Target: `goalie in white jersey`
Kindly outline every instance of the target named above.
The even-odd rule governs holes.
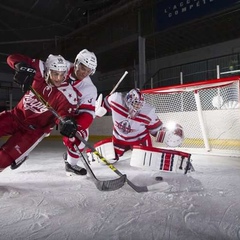
[[[132,148],[133,145],[152,146],[151,135],[156,136],[161,129],[163,124],[155,112],[155,108],[149,104],[145,102],[144,98],[139,89],[133,89],[126,94],[118,92],[116,92],[109,96],[104,99],[104,106],[107,110],[107,111],[112,113],[113,129],[113,141],[116,158],[117,159],[122,156],[124,152]]]

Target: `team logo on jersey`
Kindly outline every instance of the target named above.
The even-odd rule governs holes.
[[[49,110],[48,109],[44,104],[40,102],[35,98],[34,99],[35,95],[31,92],[28,93],[30,94],[25,94],[24,98],[23,99],[23,105],[25,110],[29,110],[35,113],[40,114],[45,112]]]
[[[133,131],[131,128],[131,126],[128,120],[123,120],[125,121],[117,122],[116,123],[117,128],[121,131],[119,132],[121,132],[125,134],[127,134]]]

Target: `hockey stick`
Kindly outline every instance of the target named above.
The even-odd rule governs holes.
[[[83,157],[81,158],[84,165],[92,179],[98,190],[103,191],[111,191],[116,190],[120,188],[125,184],[126,180],[126,175],[122,175],[120,178],[109,180],[100,180],[96,177],[85,158],[76,145],[74,147],[77,153]],[[42,96],[31,86],[30,85],[30,89],[41,103],[43,103],[48,109],[50,111],[63,123],[64,123],[64,121],[62,117],[56,112]]]
[[[121,177],[125,175],[126,174],[123,174],[114,166],[107,161],[94,147],[81,136],[77,133],[76,136],[79,140],[85,144],[92,152],[94,154],[113,171],[118,175]],[[136,185],[133,183],[126,177],[126,181],[130,187],[131,187],[137,192],[146,192],[148,191],[148,187],[146,186],[140,186]]]
[[[128,73],[128,71],[125,71],[124,73],[115,86],[112,90],[109,95],[111,95],[115,92],[117,88],[123,80]]]
[[[112,170],[118,175],[120,176],[120,179],[124,177],[123,176],[125,177],[125,181],[127,182],[129,186],[137,192],[146,192],[148,191],[148,187],[146,186],[138,186],[133,183],[129,180],[125,174],[123,174],[116,168],[105,159],[92,145],[81,136],[77,133],[74,135],[90,149],[92,150],[93,154],[94,154],[99,157],[102,162],[103,162]],[[32,88],[32,86],[30,86],[30,89],[35,95],[38,99],[40,101],[59,119],[63,124],[64,122],[64,121],[62,117],[48,104],[45,99]],[[94,179],[94,183],[96,182]],[[92,175],[91,176],[94,178]],[[96,186],[98,187],[97,184]],[[110,179],[109,181],[111,181]],[[114,181],[113,179],[112,181]],[[90,166],[89,167],[90,169]]]
[[[97,99],[96,101],[95,108],[95,112],[96,116],[100,117],[104,116],[107,112],[107,110],[103,107],[102,106],[103,96],[104,95],[100,94]],[[108,96],[109,96],[115,92],[117,88],[123,80],[128,73],[126,70],[124,73],[117,83]]]
[[[89,165],[87,161],[83,155],[82,152],[80,152],[77,146],[78,145],[74,145],[75,151],[82,157],[82,161],[85,167],[92,178],[92,179],[96,186],[98,190],[103,191],[112,191],[116,190],[120,188],[125,184],[126,180],[126,175],[123,175],[119,178],[111,180],[99,180],[95,175]]]

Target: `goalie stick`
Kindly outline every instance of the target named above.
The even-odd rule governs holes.
[[[119,178],[118,178],[120,182],[125,178],[125,183],[126,181],[128,185],[137,192],[145,192],[149,191],[147,186],[140,186],[136,185],[129,180],[125,174],[123,174],[116,168],[105,159],[92,145],[81,136],[80,135],[76,133],[75,136],[87,146],[96,156],[100,158],[100,160],[104,163],[113,171],[118,175],[121,177]],[[50,111],[63,123],[64,123],[64,119],[56,112],[40,94],[35,91],[32,86],[30,86],[30,90],[34,93],[38,100],[44,104],[48,109]],[[96,183],[96,178],[92,171],[93,170],[90,170],[90,174],[92,177],[92,179],[95,179],[94,182],[99,190],[102,189]],[[114,180],[107,180],[110,181],[116,181],[116,179]],[[109,188],[111,184],[109,182]],[[88,163],[86,162],[84,161],[84,163]],[[89,168],[88,169],[91,167],[88,165]]]
[[[112,90],[109,95],[111,95],[115,92],[117,88],[123,80],[128,73],[128,71],[125,71],[124,73],[115,86]]]
[[[92,179],[98,190],[103,191],[112,191],[116,190],[120,188],[125,184],[126,180],[126,175],[123,175],[116,179],[108,180],[100,180],[96,177],[88,163],[83,155],[79,150],[77,146],[75,145],[74,147],[77,153],[81,155],[82,157],[82,161],[84,165]],[[43,103],[48,109],[50,111],[62,122],[64,122],[63,118],[60,116],[58,114],[48,103],[31,85],[30,88],[30,89],[41,103]]]
[[[101,117],[105,115],[107,112],[107,110],[103,107],[102,106],[103,96],[104,95],[100,94],[97,99],[96,101],[95,108],[95,114],[97,117]],[[115,86],[110,93],[109,96],[113,94],[116,90],[117,88],[123,80],[128,73],[126,70]]]

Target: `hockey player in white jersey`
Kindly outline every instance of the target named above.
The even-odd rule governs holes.
[[[116,156],[116,161],[126,151],[132,148],[133,145],[152,146],[151,135],[156,136],[161,129],[163,124],[155,112],[155,108],[145,102],[144,98],[139,89],[133,89],[126,94],[115,91],[112,95],[105,97],[103,106],[107,109],[107,111],[112,113],[113,129],[113,143]]]
[[[92,75],[95,73],[97,66],[97,59],[94,53],[87,50],[88,49],[84,49],[78,53],[75,59],[75,61],[70,71],[70,80],[76,91],[78,96],[78,108],[76,113],[75,118],[78,128],[78,133],[87,141],[89,136],[89,131],[88,129],[92,122],[95,117],[95,103],[97,96],[97,90],[90,77]],[[67,147],[67,152],[63,156],[65,163],[65,167],[67,175],[71,175],[75,174],[80,175],[84,175],[87,173],[85,169],[78,166],[77,163],[79,162],[80,158],[79,154],[74,150],[74,145],[77,145],[80,152],[84,150],[85,145],[76,138],[75,137],[71,138],[64,137],[63,140],[64,145]]]

